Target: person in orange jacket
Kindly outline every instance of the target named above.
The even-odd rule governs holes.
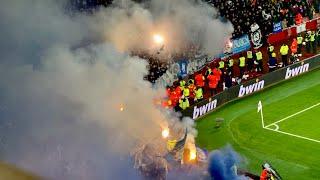
[[[299,13],[295,16],[295,21],[296,25],[298,25],[302,24],[303,20],[303,16]]]
[[[200,74],[196,74],[195,79],[195,83],[197,87],[199,87],[203,88],[205,85],[205,77],[201,74],[203,73],[198,73]]]
[[[296,54],[297,52],[298,45],[297,40],[298,39],[294,38],[292,43],[290,47],[290,49],[293,54]]]
[[[262,167],[262,171],[260,176],[260,180],[269,180],[270,175],[269,174],[268,170],[263,166]]]
[[[213,75],[217,77],[218,81],[220,81],[221,77],[222,71],[216,67],[216,68],[213,69]]]
[[[218,80],[219,81],[217,76],[213,74],[213,71],[209,76],[208,74],[207,80],[208,78],[208,83],[211,95],[212,97],[215,93],[216,95],[216,89],[218,84]]]

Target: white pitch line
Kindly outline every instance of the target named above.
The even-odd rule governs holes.
[[[266,128],[270,127],[271,126],[281,122],[297,115],[313,108],[320,105],[320,102],[316,104],[309,107],[298,112],[291,115],[280,120],[266,126]]]
[[[278,130],[271,129],[271,128],[266,127],[264,128],[275,132],[276,132],[284,134],[295,137],[311,141],[318,143],[320,143],[320,141],[319,140],[311,139],[313,138],[308,138],[306,137],[293,134]]]

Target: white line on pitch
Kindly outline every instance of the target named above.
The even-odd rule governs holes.
[[[278,130],[276,130],[266,127],[263,128],[276,132],[284,134],[295,137],[311,141],[315,142],[320,143],[320,141],[319,140],[311,139],[313,138],[308,138],[306,137],[293,134]]]
[[[282,119],[266,126],[266,128],[270,127],[271,126],[281,122],[297,115],[313,108],[320,105],[320,103],[318,103],[316,104],[311,106],[296,113]]]

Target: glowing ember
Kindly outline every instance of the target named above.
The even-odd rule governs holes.
[[[168,130],[167,128],[162,131],[162,136],[163,138],[167,138],[169,135],[169,128]]]
[[[164,40],[163,36],[159,35],[160,34],[155,34],[153,37],[155,43],[159,44],[163,44]]]

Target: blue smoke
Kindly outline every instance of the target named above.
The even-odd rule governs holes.
[[[209,156],[209,161],[208,170],[210,175],[212,179],[217,180],[237,180],[244,179],[243,177],[236,174],[233,165],[238,165],[241,161],[241,159],[238,153],[234,151],[232,147],[229,145],[221,149],[213,151]]]

